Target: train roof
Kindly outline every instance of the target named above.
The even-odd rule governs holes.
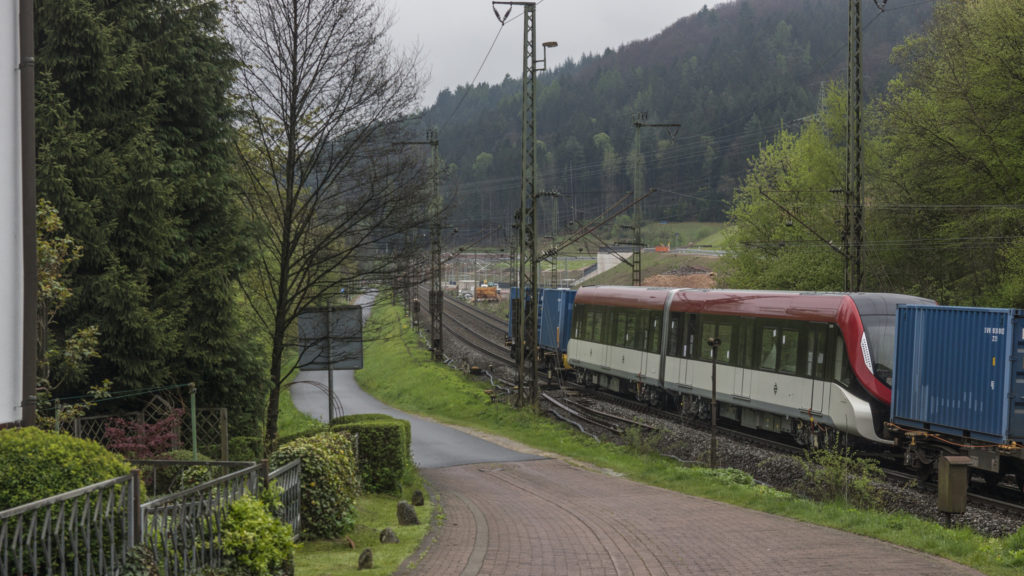
[[[671,307],[672,311],[682,311],[706,314],[794,319],[817,322],[837,322],[844,306],[849,306],[851,299],[861,315],[884,314],[895,314],[896,304],[934,304],[931,300],[899,294],[738,290],[680,289],[656,287],[596,286],[580,288],[576,298],[576,305],[598,305],[662,310],[668,292],[674,291]]]

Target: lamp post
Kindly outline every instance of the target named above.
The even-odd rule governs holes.
[[[721,343],[720,338],[708,338],[707,345],[711,348],[712,368],[712,374],[711,379],[712,385],[711,408],[711,448],[710,463],[712,468],[717,468],[717,369],[717,350]]]

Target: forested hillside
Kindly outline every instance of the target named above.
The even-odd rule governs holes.
[[[784,127],[794,127],[816,110],[826,81],[846,79],[848,3],[831,0],[740,0],[670,23],[660,35],[570,63],[539,75],[537,98],[539,190],[559,192],[558,231],[572,222],[593,218],[633,188],[634,113],[646,112],[648,123],[680,123],[679,131],[644,127],[639,132],[643,181],[641,189],[658,188],[643,206],[646,217],[659,220],[723,220],[726,203],[761,144]],[[441,154],[453,167],[450,183],[458,206],[453,218],[475,240],[490,231],[510,229],[511,215],[518,206],[521,158],[521,83],[518,70],[499,85],[460,86],[455,92],[445,90],[422,116],[426,125],[439,127]],[[932,12],[932,3],[890,2],[883,13],[873,2],[864,2],[864,79],[868,97],[881,91],[895,70],[887,60],[892,48],[911,33],[919,33]],[[501,234],[491,234],[485,242],[504,242]],[[541,233],[550,234],[552,224],[545,219]],[[545,218],[553,218],[553,210],[545,210]]]
[[[930,297],[944,304],[1024,307],[1024,76],[1024,4],[1006,0],[938,1],[925,33],[900,45],[893,54],[899,74],[866,110],[864,133],[864,238],[862,242],[863,290],[907,293]],[[746,287],[807,290],[844,289],[845,243],[841,233],[845,207],[841,197],[831,192],[846,185],[846,96],[843,86],[833,86],[818,113],[796,129],[783,131],[755,158],[731,205],[727,283]]]

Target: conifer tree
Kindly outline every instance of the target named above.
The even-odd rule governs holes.
[[[99,357],[78,384],[79,388],[110,378],[116,391],[197,382],[203,403],[219,405],[231,394],[233,406],[243,405],[251,426],[260,419],[264,380],[256,344],[240,324],[234,282],[250,263],[244,221],[240,216],[233,171],[232,116],[228,93],[236,66],[220,28],[218,3],[198,0],[40,0],[37,4],[37,58],[41,89],[38,114],[40,157],[39,194],[54,203],[70,236],[82,245],[81,258],[71,273],[72,296],[57,317],[53,337],[58,343],[85,325],[99,327]]]

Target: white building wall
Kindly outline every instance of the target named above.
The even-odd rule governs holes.
[[[18,25],[19,19],[18,0],[3,0],[0,4],[0,425],[20,421],[22,398],[21,368],[22,312],[22,259],[21,190],[20,117],[19,42]]]

